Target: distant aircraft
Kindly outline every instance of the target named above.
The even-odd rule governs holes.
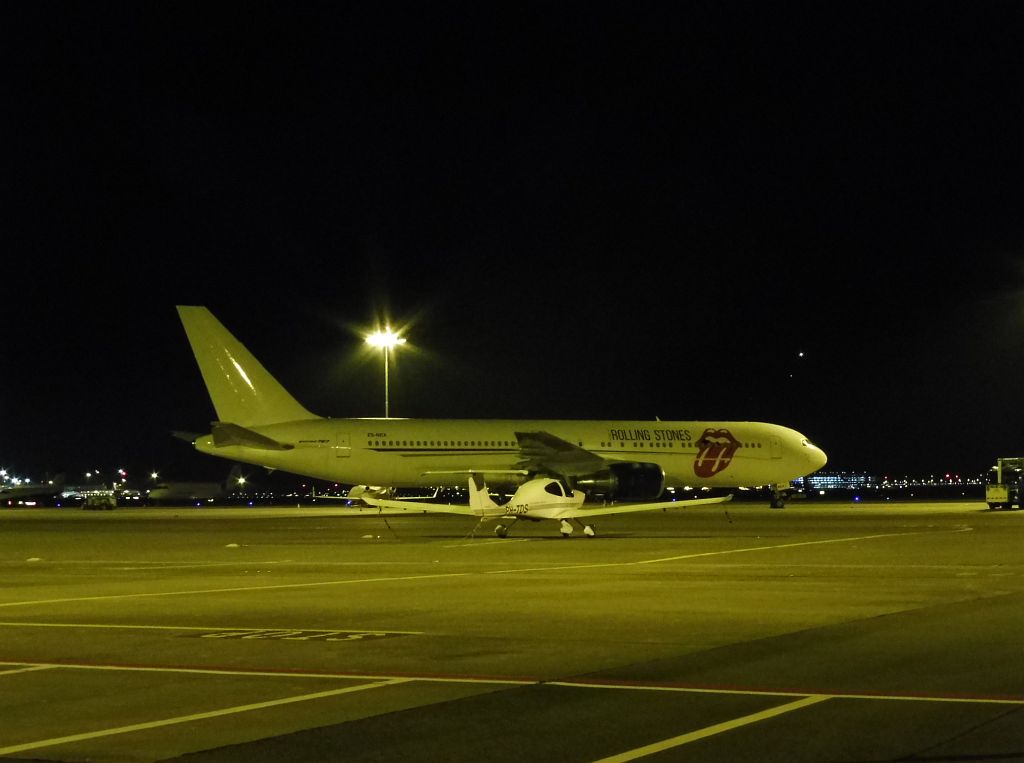
[[[160,482],[147,492],[147,497],[150,502],[163,503],[189,503],[208,502],[225,497],[238,488],[241,469],[236,465],[231,470],[224,483],[208,482],[178,482],[168,481]]]
[[[773,505],[781,507],[792,480],[820,469],[827,461],[825,453],[797,431],[775,424],[758,422],[539,420],[338,419],[317,417],[297,402],[205,307],[180,305],[177,309],[218,417],[210,434],[195,438],[194,447],[202,453],[348,485],[397,487],[460,486],[471,473],[517,485],[543,476],[556,480],[567,489],[618,501],[646,501],[661,498],[666,486],[719,488],[772,486]]]
[[[485,484],[476,474],[469,478],[469,505],[449,504],[436,504],[407,499],[397,500],[381,497],[381,491],[365,491],[361,499],[371,506],[415,512],[451,513],[478,517],[479,522],[503,520],[510,524],[499,523],[495,527],[495,534],[502,538],[507,536],[512,526],[521,519],[536,521],[547,519],[559,522],[562,535],[566,538],[573,533],[574,525],[581,528],[586,536],[593,537],[596,533],[592,524],[583,521],[599,516],[663,509],[676,509],[720,503],[730,500],[731,496],[671,501],[585,506],[586,493],[567,488],[562,481],[549,477],[538,477],[522,484],[508,503],[498,504],[492,499]]]
[[[0,503],[5,503],[9,506],[48,499],[60,495],[64,488],[65,480],[65,474],[55,475],[54,479],[39,483],[26,483],[14,484],[6,483],[0,486]]]

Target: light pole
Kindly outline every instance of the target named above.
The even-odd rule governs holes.
[[[386,327],[383,331],[379,330],[366,337],[366,342],[372,346],[383,350],[384,362],[385,417],[389,419],[389,356],[391,349],[406,342],[405,338],[401,337],[390,329],[390,327]]]

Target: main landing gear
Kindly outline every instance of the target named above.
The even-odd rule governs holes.
[[[514,518],[509,526],[500,523],[495,526],[494,531],[496,536],[500,538],[506,538],[512,526],[514,526],[518,520],[517,518]]]
[[[596,535],[596,531],[592,525],[586,525],[575,519],[571,521],[562,519],[560,523],[560,530],[563,537],[569,537],[573,532],[573,523],[582,528],[583,534],[588,537],[593,537]]]
[[[587,537],[595,537],[596,533],[595,528],[591,525],[586,525],[575,519],[567,520],[560,520],[560,531],[563,537],[568,537],[572,535],[575,529],[574,524],[581,529],[583,534]],[[506,538],[512,528],[519,519],[515,517],[510,525],[501,524],[497,524],[494,529],[495,535],[500,538]]]

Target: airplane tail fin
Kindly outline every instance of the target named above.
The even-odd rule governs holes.
[[[232,466],[223,484],[223,492],[228,495],[237,489],[241,485],[240,480],[245,480],[245,475],[242,470],[242,465],[235,462]]]
[[[475,473],[470,475],[468,482],[470,507],[476,515],[482,517],[498,515],[502,513],[500,507],[491,497],[481,475]]]
[[[177,306],[178,312],[219,420],[244,426],[255,426],[307,419],[318,418],[297,402],[246,348],[203,306]]]

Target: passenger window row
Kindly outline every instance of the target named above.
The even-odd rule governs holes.
[[[477,448],[481,447],[502,448],[519,447],[515,443],[508,441],[459,441],[437,440],[367,440],[367,447],[423,447],[434,448],[438,447],[451,448]]]

